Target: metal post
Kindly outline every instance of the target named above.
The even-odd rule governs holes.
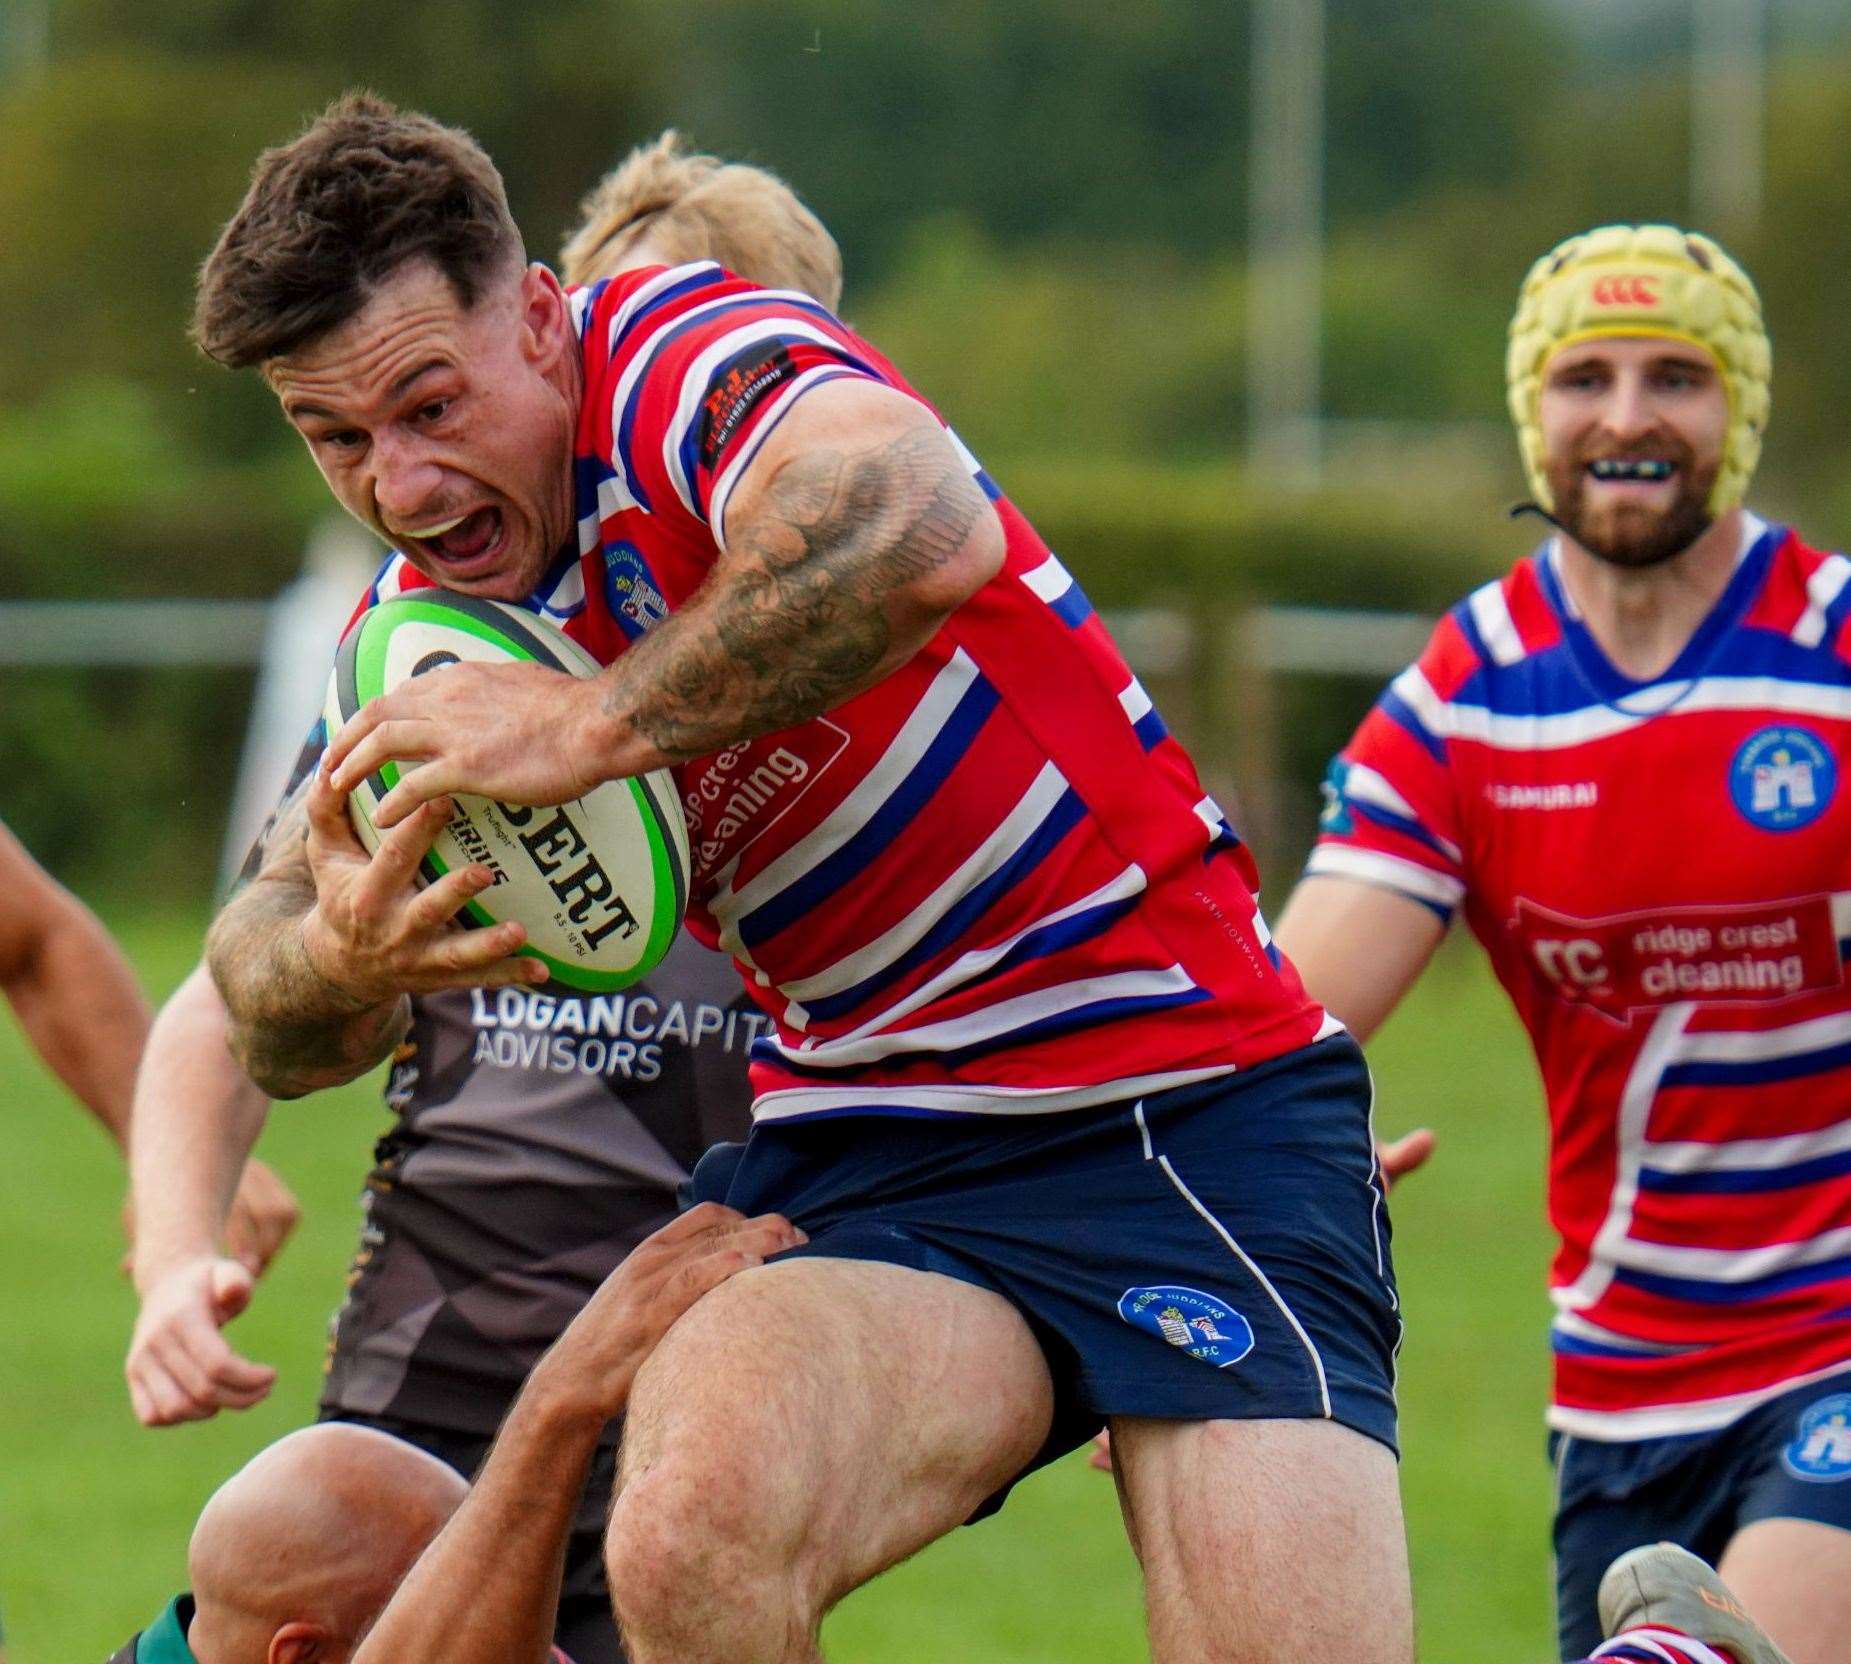
[[[1694,226],[1728,240],[1752,238],[1758,227],[1762,198],[1766,72],[1764,0],[1693,0],[1691,83],[1691,206]]]
[[[1257,0],[1253,43],[1248,326],[1249,451],[1252,465],[1270,484],[1308,490],[1317,484],[1320,464],[1320,348],[1325,0]]]

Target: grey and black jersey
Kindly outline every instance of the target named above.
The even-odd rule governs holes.
[[[618,995],[568,996],[521,988],[459,991],[414,999],[412,1028],[392,1063],[385,1096],[396,1122],[378,1144],[363,1198],[364,1223],[344,1302],[333,1324],[323,1409],[391,1416],[477,1433],[492,1433],[534,1362],[631,1248],[674,1215],[678,1190],[709,1143],[744,1136],[750,1119],[745,1053],[768,1019],[749,1005],[732,965],[684,935],[649,979]]]
[[[392,1061],[385,1094],[393,1123],[377,1144],[363,1193],[362,1235],[330,1333],[323,1412],[396,1419],[471,1434],[492,1435],[531,1367],[628,1251],[676,1212],[678,1189],[710,1143],[745,1136],[751,1116],[746,1052],[769,1021],[748,999],[733,965],[683,934],[654,974],[622,994],[573,997],[542,987],[458,991],[413,998],[411,1030]],[[285,802],[319,762],[324,740],[318,723],[298,759]],[[245,877],[256,873],[274,818],[246,861]]]

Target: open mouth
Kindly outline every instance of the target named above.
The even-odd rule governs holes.
[[[416,533],[401,534],[405,541],[414,543],[454,576],[469,576],[493,562],[504,540],[504,525],[501,510],[490,505]]]
[[[1609,482],[1632,482],[1655,483],[1669,480],[1675,471],[1675,463],[1662,459],[1635,459],[1605,458],[1587,463],[1587,473],[1594,479]]]

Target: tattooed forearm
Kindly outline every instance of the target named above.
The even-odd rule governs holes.
[[[815,449],[782,467],[749,517],[732,525],[728,559],[702,592],[620,660],[608,679],[605,708],[673,760],[690,758],[809,719],[867,688],[919,649],[971,586],[932,583],[957,565],[989,504],[935,425],[907,432],[861,450]]]
[[[207,936],[207,962],[229,1012],[229,1048],[251,1079],[273,1098],[291,1098],[351,1080],[371,1068],[398,1044],[409,1021],[408,1003],[401,999],[366,1007],[322,977],[303,950],[300,926],[317,898],[303,848],[302,822],[285,820],[270,835],[261,872],[226,905]]]

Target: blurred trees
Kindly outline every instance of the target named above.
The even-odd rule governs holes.
[[[213,497],[242,517],[255,494],[286,522],[313,494],[278,488],[290,444],[256,378],[227,376],[194,355],[183,336],[194,270],[262,146],[288,138],[333,93],[360,82],[471,128],[497,156],[536,254],[555,249],[586,186],[630,143],[674,121],[705,146],[770,164],[790,177],[836,231],[848,260],[850,308],[997,461],[1074,450],[1171,459],[1231,455],[1244,417],[1242,312],[1250,14],[1246,0],[1126,0],[1104,9],[1088,0],[786,0],[561,0],[539,9],[488,1],[49,0],[44,61],[0,64],[0,412],[45,411],[54,437],[73,382],[122,384],[109,410],[136,408],[170,454],[143,476],[150,496]],[[1569,230],[1610,217],[1682,217],[1689,113],[1672,0],[1597,7],[1556,0],[1346,0],[1329,6],[1325,393],[1332,415],[1405,421],[1501,420],[1498,341],[1517,279],[1536,253]],[[1830,161],[1847,111],[1845,60],[1819,56],[1824,8],[1806,7],[1805,59],[1784,68],[1770,130],[1769,222],[1748,257],[1766,286],[1782,351],[1776,454],[1831,455],[1832,389],[1803,368],[1843,352],[1841,308],[1821,305],[1810,251],[1847,233],[1850,186]],[[17,528],[110,512],[79,493],[55,504],[0,495],[0,550],[9,589],[58,582],[57,563],[20,549]],[[1647,20],[1671,57],[1629,39],[1624,76],[1586,46],[1617,41],[1619,12]],[[277,581],[293,551],[253,551],[261,585]],[[0,486],[44,469],[0,456]],[[247,491],[225,473],[248,464],[263,474]],[[33,444],[15,419],[0,444]],[[97,480],[112,501],[131,485]]]
[[[849,266],[849,307],[998,460],[1082,447],[1120,456],[1225,456],[1237,442],[1243,410],[1241,314],[1250,10],[1245,2],[957,0],[922,8],[911,0],[558,0],[545,8],[510,8],[494,0],[292,0],[49,0],[48,55],[0,78],[0,410],[52,409],[72,378],[123,382],[169,449],[167,482],[280,458],[290,445],[255,378],[228,376],[194,356],[183,335],[195,265],[237,199],[255,151],[289,136],[333,93],[360,82],[471,128],[495,153],[536,253],[552,252],[590,181],[630,143],[673,120],[703,145],[778,167],[838,232]],[[1606,216],[1681,214],[1687,114],[1681,73],[1592,75],[1561,0],[1346,0],[1329,8],[1327,402],[1333,415],[1407,420],[1498,419],[1497,343],[1515,281],[1535,253],[1566,231]],[[1815,74],[1778,113],[1806,131],[1794,144],[1776,122],[1774,210],[1807,227],[1847,223],[1826,143],[1846,79]],[[0,523],[42,520],[41,505],[0,501]],[[212,492],[245,511],[240,490],[215,477]]]
[[[705,146],[772,164],[792,179],[835,229],[847,255],[852,304],[908,340],[930,333],[913,363],[951,365],[963,421],[997,432],[1005,452],[1099,443],[1120,454],[1223,451],[1239,426],[1239,266],[1245,208],[1248,6],[1239,2],[989,0],[795,0],[772,8],[750,0],[559,0],[545,8],[510,8],[493,0],[292,0],[49,0],[48,56],[0,81],[0,299],[14,325],[0,340],[0,408],[34,407],[76,376],[129,381],[172,443],[223,465],[277,452],[288,443],[253,377],[227,377],[194,356],[182,337],[194,272],[260,147],[286,138],[333,93],[359,82],[471,128],[498,158],[536,253],[551,253],[589,182],[631,142],[674,120]],[[1331,9],[1330,196],[1337,224],[1371,223],[1446,190],[1489,189],[1521,165],[1522,130],[1503,69],[1521,62],[1532,95],[1562,73],[1568,56],[1545,0],[1350,0]],[[1063,380],[1098,385],[1103,351],[1123,411],[1043,397]],[[1422,376],[1389,396],[1422,405],[1446,377]],[[1367,265],[1337,276],[1334,293],[1368,280]]]

